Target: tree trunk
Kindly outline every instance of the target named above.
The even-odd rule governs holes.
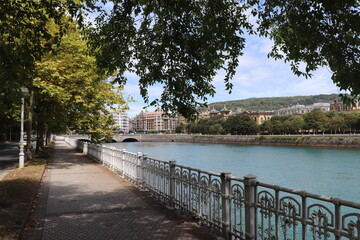
[[[37,153],[42,150],[42,149],[44,145],[44,131],[45,123],[41,121],[41,122],[38,123],[37,132],[37,138],[36,149],[36,153]]]
[[[48,145],[49,141],[49,137],[48,130],[46,130],[45,133],[45,145]]]
[[[46,133],[46,145],[47,145],[51,142],[52,138],[51,140],[51,134],[48,130],[47,128]]]
[[[34,89],[30,89],[29,98],[29,102],[28,117],[27,124],[28,122],[27,133],[27,150],[26,155],[28,160],[32,160],[32,153],[31,149],[32,139],[31,135],[32,133],[33,115],[34,109]]]

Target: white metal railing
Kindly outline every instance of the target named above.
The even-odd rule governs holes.
[[[261,239],[265,240],[276,239],[343,239],[360,240],[360,204],[339,199],[309,193],[258,182],[255,176],[249,174],[243,178],[232,177],[230,172],[214,173],[179,165],[174,161],[167,162],[154,159],[140,153],[132,153],[114,148],[91,144],[84,142],[78,142],[77,148],[140,188],[150,191],[160,200],[185,214],[189,214],[198,219],[200,224],[212,231],[222,235],[226,239],[244,239],[248,240]]]

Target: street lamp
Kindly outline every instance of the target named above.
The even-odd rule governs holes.
[[[20,145],[19,162],[19,168],[23,168],[24,166],[24,155],[25,157],[24,148],[24,113],[25,97],[28,93],[29,92],[27,88],[25,87],[21,87],[21,126],[20,141]]]

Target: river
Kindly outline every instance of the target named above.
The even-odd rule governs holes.
[[[219,144],[183,143],[175,142],[132,142],[130,143],[115,143],[107,144],[115,147],[119,149],[125,149],[131,152],[139,152],[146,153],[150,157],[165,161],[176,160],[177,164],[219,173],[224,170],[230,170],[235,177],[242,177],[250,173],[257,176],[258,181],[280,186],[343,199],[356,202],[360,202],[360,150],[356,149],[304,148],[303,147],[242,145]]]

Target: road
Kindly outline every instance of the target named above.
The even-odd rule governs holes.
[[[11,142],[13,143],[0,143],[0,180],[12,169],[16,167],[18,167],[19,155],[19,151],[17,143]]]

